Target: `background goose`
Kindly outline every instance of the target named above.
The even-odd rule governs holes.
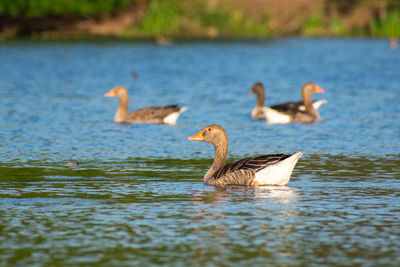
[[[258,156],[245,158],[230,164],[225,164],[228,151],[228,137],[223,127],[216,125],[208,125],[199,132],[187,139],[194,141],[204,141],[214,144],[214,161],[211,167],[205,175],[204,180],[205,184],[221,186],[228,185],[243,185],[247,186],[270,185],[286,185],[289,181],[293,170],[298,160],[304,154],[301,152],[290,154],[275,154]]]
[[[310,82],[308,82],[303,85],[301,90],[303,101],[291,102],[276,105],[269,107],[265,107],[264,110],[265,116],[268,123],[285,123],[294,122],[311,123],[319,121],[320,117],[318,109],[321,105],[328,101],[324,100],[312,101],[312,93],[323,93],[324,91],[322,88]]]
[[[138,123],[165,124],[175,124],[180,114],[186,110],[186,107],[180,107],[176,105],[156,106],[139,109],[128,113],[129,99],[129,94],[127,88],[123,86],[116,86],[111,90],[104,95],[106,97],[119,97],[119,105],[116,113],[114,117],[114,122],[125,123],[125,124]]]
[[[289,102],[282,104],[272,106],[269,108],[264,106],[265,100],[265,89],[262,83],[256,81],[249,92],[249,94],[257,94],[257,102],[256,106],[252,110],[251,116],[256,119],[267,119],[267,123],[286,123],[290,122],[290,118],[286,116],[281,117],[279,113],[273,112],[275,110],[282,113],[289,112],[290,110],[294,111],[297,110],[305,112],[304,101],[293,102]],[[312,107],[316,110],[323,104],[328,102],[325,100],[318,100],[316,101],[312,101]],[[268,110],[273,108],[274,110]],[[268,118],[266,115],[268,112]],[[323,92],[322,88],[320,88],[322,91]]]

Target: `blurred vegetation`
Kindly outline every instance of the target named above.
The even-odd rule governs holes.
[[[126,6],[128,4],[135,2],[135,0],[0,0],[0,16],[15,17],[19,16],[30,17],[42,17],[52,15],[76,15],[80,16],[85,15],[103,15],[111,13]]]
[[[371,22],[371,33],[373,36],[386,37],[399,37],[400,35],[400,11],[396,10],[391,10],[385,18],[381,20],[377,19],[373,19]]]
[[[335,18],[330,22],[329,29],[330,33],[333,35],[337,36],[341,36],[348,35],[349,33],[349,31],[345,28],[343,24],[339,18]]]
[[[312,14],[303,24],[300,31],[302,35],[307,36],[322,36],[326,35],[333,36],[344,36],[349,34],[349,31],[344,27],[342,22],[341,22],[340,18],[335,17],[329,22],[327,26],[325,26],[324,21],[322,15],[316,14]]]
[[[283,19],[278,23],[270,23],[280,15],[269,12],[260,7],[255,14],[249,15],[242,10],[233,8],[223,4],[217,4],[218,1],[208,0],[0,0],[0,19],[4,26],[0,25],[0,39],[11,37],[32,32],[37,36],[38,32],[46,32],[45,24],[38,23],[38,27],[32,27],[34,19],[59,18],[61,22],[60,25],[68,25],[72,18],[92,17],[97,18],[111,17],[129,6],[133,7],[137,4],[144,8],[140,16],[118,33],[118,37],[131,38],[176,37],[180,38],[207,37],[267,37],[272,35],[289,34],[299,34],[307,36],[332,36],[365,35],[388,37],[400,37],[400,0],[383,0],[373,2],[379,4],[383,3],[383,9],[373,11],[362,26],[349,26],[348,19],[344,25],[345,16],[351,13],[351,9],[369,2],[362,0],[326,0],[326,5],[336,6],[335,12],[331,13],[327,12],[328,8],[322,9],[312,14],[304,14],[302,18],[297,20],[296,28],[288,32],[281,31],[287,21]],[[54,25],[54,31],[61,30]],[[291,5],[291,1],[286,1],[286,5]],[[220,2],[227,4],[228,0]],[[81,32],[76,34],[82,36]]]
[[[322,15],[316,14],[312,14],[305,22],[302,26],[301,29],[301,33],[304,35],[308,36],[312,36],[319,35],[323,33],[323,20]]]
[[[159,36],[175,37],[180,36],[191,37],[206,36],[210,37],[223,36],[232,36],[236,37],[253,36],[267,36],[269,32],[268,29],[268,18],[265,17],[262,21],[257,21],[252,18],[244,16],[240,10],[229,11],[221,7],[209,7],[206,2],[199,0],[188,1],[170,0],[155,0],[150,3],[148,10],[140,23],[131,27],[124,32],[122,36],[136,36],[140,37]]]

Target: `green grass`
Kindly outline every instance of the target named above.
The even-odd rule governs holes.
[[[389,12],[386,18],[385,18],[381,20],[377,19],[373,19],[370,24],[372,37],[373,36],[384,37],[400,37],[400,11],[392,10],[394,11]]]
[[[268,26],[269,22],[268,18],[264,18],[264,19],[257,22],[253,19],[245,16],[238,10],[229,14],[228,19],[225,25],[222,25],[221,29],[225,29],[227,34],[230,35],[230,34],[237,37],[245,37],[249,36],[254,37],[260,36],[260,37],[269,35],[269,28]]]
[[[0,0],[0,15],[8,17],[26,16],[27,17],[42,17],[50,15],[76,15],[80,16],[85,15],[102,15],[114,12],[115,11],[126,6],[131,3],[138,1],[136,0]]]
[[[334,18],[330,23],[329,28],[329,32],[331,35],[340,36],[348,35],[349,33],[349,32],[343,25],[339,18]]]
[[[323,31],[324,33],[323,24],[323,19],[321,15],[319,14],[313,14],[305,21],[306,22],[302,25],[301,30],[302,35],[309,36],[322,35]]]
[[[144,34],[149,35],[174,35],[178,33],[178,18],[180,14],[180,8],[178,5],[178,0],[156,0],[151,3],[145,17],[141,22],[140,29]]]
[[[318,14],[312,14],[304,23],[301,28],[301,34],[305,36],[323,36],[327,35],[336,36],[343,36],[349,34],[349,30],[345,28],[340,19],[336,18],[330,19],[329,24],[324,26],[324,21],[322,15]]]
[[[208,7],[205,1],[195,0],[189,2],[174,0],[154,0],[150,5],[148,10],[142,21],[124,32],[122,36],[129,37],[135,36],[142,37],[153,37],[160,36],[177,37],[181,36],[190,37],[223,37],[264,36],[268,36],[269,32],[268,27],[268,18],[264,18],[258,21],[251,18],[247,17],[239,10],[231,11],[226,10],[220,7]]]
[[[120,36],[128,38],[143,37],[182,37],[186,38],[197,37],[270,37],[269,23],[272,18],[261,11],[254,17],[247,16],[240,10],[233,10],[217,5],[211,0],[113,0],[0,0],[0,16],[5,18],[22,17],[71,16],[100,16],[109,15],[135,2],[143,2],[148,3],[148,7],[143,18],[124,31]],[[371,19],[369,31],[364,27],[354,28],[345,28],[339,17],[326,17],[324,13],[320,14],[315,13],[308,17],[296,32],[306,36],[320,36],[331,35],[335,36],[354,35],[366,35],[388,37],[400,37],[400,4],[396,4],[384,19]],[[327,0],[333,2],[338,0]]]

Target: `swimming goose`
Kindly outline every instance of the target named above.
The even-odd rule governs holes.
[[[106,97],[115,97],[119,98],[119,106],[116,113],[114,117],[114,122],[125,123],[123,124],[140,123],[163,124],[175,124],[180,114],[186,110],[186,107],[180,107],[176,105],[158,106],[148,107],[139,109],[128,113],[129,99],[129,94],[127,88],[123,86],[116,86],[111,90],[104,95]]]
[[[323,93],[324,91],[322,88],[310,82],[308,82],[303,85],[301,90],[303,101],[293,102],[289,102],[268,107],[263,107],[264,111],[267,122],[271,124],[276,123],[303,122],[301,123],[312,123],[320,120],[320,116],[317,110],[323,104],[328,102],[325,100],[320,100],[313,102],[311,98],[313,93]]]
[[[274,154],[257,156],[245,158],[226,165],[226,159],[228,151],[228,137],[223,127],[219,125],[208,125],[196,134],[188,138],[188,140],[195,141],[205,141],[214,145],[214,162],[204,177],[204,183],[210,185],[222,186],[227,185],[241,185],[248,186],[271,185],[286,185],[289,181],[293,170],[298,160],[303,154],[301,151],[293,154]]]

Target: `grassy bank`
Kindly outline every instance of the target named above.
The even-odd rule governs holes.
[[[323,36],[359,36],[400,37],[400,2],[391,0],[382,1],[311,0],[305,4],[290,0],[272,1],[266,0],[264,6],[259,6],[260,1],[250,0],[244,2],[229,0],[98,0],[0,0],[0,18],[3,26],[0,26],[0,38],[10,38],[24,34],[46,37],[51,36],[62,37],[103,35],[124,38],[156,38],[160,37],[177,38],[266,37],[286,35]],[[126,17],[134,17],[130,23],[116,28],[118,20],[122,15]],[[101,31],[90,29],[95,28],[100,24],[107,27],[107,22],[110,29]],[[54,23],[44,23],[48,19],[55,21],[60,20],[59,26],[54,26]],[[80,27],[82,22],[87,23],[85,28]],[[142,11],[138,12],[136,6],[140,7]],[[51,34],[52,30],[58,34]]]
[[[110,14],[125,7],[137,0],[0,0],[0,16],[14,18],[19,17],[34,18],[50,16],[85,16],[89,15],[96,16],[100,16]]]
[[[371,32],[372,36],[387,37],[399,37],[400,35],[400,11],[396,10],[392,10],[394,11],[390,11],[388,15],[384,19],[380,19],[374,18],[371,21]]]
[[[138,37],[152,37],[156,36],[179,37],[230,37],[235,36],[246,37],[269,36],[268,23],[268,19],[262,20],[256,20],[250,17],[246,17],[240,10],[229,11],[222,6],[208,6],[206,1],[195,1],[188,2],[176,0],[156,0],[151,2],[143,19],[138,23],[130,27],[123,32],[122,36],[127,37],[131,36]]]
[[[305,36],[365,36],[396,37],[400,36],[400,5],[389,5],[389,0],[387,5],[375,5],[367,6],[368,2],[364,2],[364,10],[371,9],[371,14],[364,14],[366,21],[365,25],[355,26],[347,18],[347,24],[343,15],[339,13],[328,14],[324,8],[318,13],[312,13],[303,17],[298,23],[297,28],[289,32],[282,30],[285,25],[278,25],[277,29],[271,29],[270,25],[274,18],[279,15],[262,8],[254,15],[250,16],[240,9],[230,8],[223,5],[209,5],[210,1],[200,0],[194,0],[190,2],[175,0],[152,0],[144,17],[140,22],[126,29],[121,35],[125,37],[152,37],[156,36],[179,37],[263,37],[292,34],[299,34]],[[326,4],[337,2],[342,5],[335,6],[341,10],[344,1],[330,1]],[[373,16],[377,11],[386,14],[379,16]],[[348,4],[345,8],[358,8]]]

